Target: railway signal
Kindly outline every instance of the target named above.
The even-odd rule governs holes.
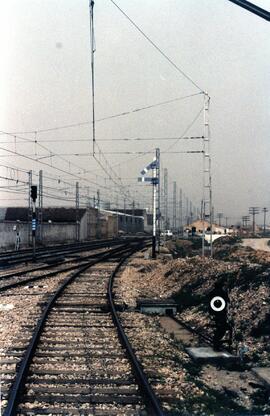
[[[153,218],[152,241],[152,259],[156,258],[156,244],[157,228],[158,230],[158,245],[159,247],[160,229],[159,225],[160,221],[160,199],[159,195],[160,191],[160,151],[157,147],[156,151],[156,155],[153,161],[142,170],[141,173],[142,176],[138,178],[138,182],[148,182],[152,184],[153,188]],[[144,175],[152,169],[152,177],[145,177]],[[156,197],[158,192],[158,198]],[[158,204],[158,209],[157,207]]]

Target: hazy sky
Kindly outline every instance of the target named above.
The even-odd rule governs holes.
[[[235,219],[247,214],[249,206],[270,207],[269,179],[270,169],[269,121],[270,61],[270,27],[269,23],[226,0],[116,0],[118,4],[163,51],[211,97],[210,114],[212,164],[213,170],[213,200],[216,211]],[[6,132],[26,132],[91,121],[89,14],[88,0],[1,0],[0,5],[0,40],[1,56],[0,81],[0,130]],[[95,29],[96,115],[97,119],[199,92],[197,88],[172,67],[140,34],[109,0],[95,0]],[[181,101],[97,123],[96,138],[103,152],[154,151],[155,146],[161,148],[162,168],[168,167],[170,183],[174,180],[198,207],[202,193],[202,155],[178,153],[182,151],[203,149],[200,140],[180,141],[169,150],[175,154],[165,152],[175,141],[101,141],[105,139],[138,138],[172,138],[181,136],[201,109],[203,101],[202,94]],[[93,157],[85,154],[91,151],[91,123],[80,126],[39,133],[35,137],[52,152],[66,154],[65,161],[55,157],[43,161],[65,171],[69,170],[68,160],[86,170],[95,172],[83,174],[82,168],[78,174],[98,184],[103,198],[124,199],[120,192],[106,176]],[[128,186],[131,197],[143,194],[148,201],[151,193],[143,185],[136,182],[139,171],[154,158],[152,153],[143,156],[106,154],[106,158],[114,168]],[[55,177],[73,184],[76,178],[28,159],[0,150],[1,165],[44,171],[44,175]],[[12,136],[0,135],[0,147],[15,151],[33,158],[48,155],[48,151],[18,138],[35,139],[34,133],[17,133],[16,141]],[[185,135],[200,136],[204,133],[202,114]],[[15,204],[16,194],[1,192],[0,205]],[[62,184],[46,178],[47,193],[52,195]],[[98,186],[81,180],[81,185],[90,186],[90,197]],[[270,0],[255,2],[270,11]],[[10,176],[10,170],[1,167],[1,176]],[[80,169],[71,164],[70,171],[77,175]],[[1,186],[15,185],[1,178]],[[56,204],[56,200],[47,199],[45,204]],[[70,156],[75,153],[84,153],[84,156]],[[27,176],[21,173],[20,180],[26,180]],[[75,138],[87,141],[72,142]]]

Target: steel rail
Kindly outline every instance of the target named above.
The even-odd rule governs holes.
[[[81,242],[77,242],[65,244],[58,244],[46,246],[40,246],[36,248],[36,252],[49,251],[57,250],[59,249],[82,247],[86,245],[98,243],[103,242],[110,242],[116,239],[114,238],[110,238],[106,239],[96,239],[88,241]],[[13,250],[9,250],[2,252],[0,252],[0,260],[5,257],[7,258],[13,255],[17,256],[25,254],[31,254],[32,252],[32,248],[30,247],[31,248],[20,249],[19,251]]]
[[[2,416],[15,416],[17,412],[17,409],[22,391],[25,384],[26,380],[32,360],[34,355],[43,329],[50,312],[56,301],[62,293],[65,288],[76,279],[79,275],[90,267],[104,260],[108,259],[112,256],[112,252],[106,254],[100,259],[90,262],[82,267],[71,275],[57,290],[51,298],[44,309],[33,334],[32,338],[30,342],[23,358],[20,364],[19,370],[17,374],[9,396],[8,404]],[[121,250],[118,249],[118,253],[121,254],[131,250],[131,247],[127,247]]]
[[[158,399],[149,383],[140,363],[137,358],[127,337],[121,323],[116,310],[113,298],[113,286],[114,278],[120,268],[129,256],[133,254],[137,250],[133,250],[133,252],[126,256],[120,261],[115,269],[112,273],[110,277],[107,293],[108,299],[112,314],[113,320],[117,328],[118,333],[120,340],[126,351],[128,357],[132,366],[137,382],[140,388],[141,392],[153,415],[158,416],[164,416],[164,412]]]
[[[64,255],[82,252],[84,251],[88,251],[89,249],[93,249],[111,244],[117,244],[119,240],[115,240],[115,242],[111,241],[110,242],[104,241],[99,242],[101,243],[90,243],[87,245],[71,248],[65,248],[61,249],[61,248],[54,249],[40,253],[39,254],[39,261],[45,261],[58,255]],[[0,262],[1,263],[7,266],[11,266],[25,262],[32,261],[33,259],[32,253],[29,254],[7,257],[1,259]]]
[[[27,273],[31,273],[37,271],[45,270],[54,267],[56,267],[57,263],[53,263],[51,264],[46,264],[41,266],[23,269],[23,270],[14,271],[0,275],[0,281],[3,280],[13,277],[18,276],[20,276]],[[71,259],[67,259],[63,261],[61,259],[61,264],[64,264],[73,262],[83,261],[84,259],[88,259],[96,255],[94,254],[83,257]],[[119,246],[123,245],[123,242],[118,241],[111,244],[105,244],[105,243],[96,247],[87,250],[85,251],[89,251],[101,249],[110,245],[112,246],[119,245]]]
[[[60,273],[62,273],[70,271],[78,268],[79,267],[83,267],[85,263],[83,264],[79,265],[74,265],[58,270],[53,271],[40,276],[34,276],[27,279],[17,281],[0,287],[0,293],[8,290],[13,289],[26,284],[29,283],[52,277]],[[119,247],[114,249],[111,249],[108,253],[108,249],[104,254],[104,252],[98,253],[85,257],[82,259],[76,259],[76,261],[81,261],[88,260],[92,258],[97,258],[101,257],[107,253],[113,256],[113,254],[118,252],[119,249],[124,248],[123,244]],[[87,265],[89,262],[86,263]],[[13,276],[16,276],[16,272],[15,275]]]

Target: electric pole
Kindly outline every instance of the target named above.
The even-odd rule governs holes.
[[[257,207],[251,207],[249,208],[249,212],[252,216],[253,218],[252,227],[252,231],[254,235],[255,233],[255,217],[259,212],[259,208]]]
[[[176,228],[176,183],[174,180],[173,185],[173,231],[175,234]]]
[[[262,210],[262,211],[264,215],[264,223],[263,232],[265,236],[266,233],[266,214],[268,211],[268,210],[265,206]]]
[[[194,223],[193,222],[193,214],[192,201],[190,201],[190,224]]]
[[[161,224],[161,206],[160,208],[161,200],[161,184],[160,165],[160,150],[158,147],[156,150],[156,166],[157,186],[157,233],[157,237],[158,235],[157,244],[158,242],[157,246],[158,254],[160,251],[160,244]]]
[[[164,168],[164,219],[165,229],[166,231],[169,227],[168,226],[168,169],[166,168]]]
[[[181,235],[183,235],[183,199],[182,199],[183,197],[182,188],[180,188],[180,192],[179,207],[179,211],[180,225],[179,230]]]
[[[221,220],[223,217],[223,213],[219,213],[217,214],[218,218],[218,223],[220,227],[221,225]]]
[[[189,200],[187,196],[186,199],[186,224],[189,225]]]

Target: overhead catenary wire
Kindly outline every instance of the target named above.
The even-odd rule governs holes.
[[[165,59],[184,77],[198,89],[199,89],[200,93],[204,93],[204,90],[189,76],[170,58],[168,56],[159,46],[155,43],[151,39],[127,14],[124,10],[120,8],[118,4],[113,0],[110,0],[111,2],[123,15],[141,34]]]
[[[157,107],[165,105],[179,101],[186,100],[184,99],[195,97],[202,94],[202,92],[198,92],[200,93],[196,93],[183,96],[174,98],[169,100],[163,101],[145,106],[126,111],[96,119],[95,120],[96,123],[116,118],[122,117],[143,111]],[[92,121],[87,121],[83,122],[79,122],[75,123],[43,129],[39,129],[24,131],[16,131],[7,133],[0,130],[0,134],[9,134],[13,136],[17,134],[30,134],[43,133],[47,132],[54,131],[76,127],[80,127],[85,125],[89,125]]]
[[[184,137],[141,137],[121,138],[99,139],[99,142],[111,142],[122,141],[126,142],[133,141],[155,141],[188,140],[199,140],[203,139],[203,136],[188,136]],[[39,143],[62,143],[83,142],[89,142],[89,138],[85,139],[84,138],[80,139],[79,138],[77,139],[67,138],[65,139],[47,139],[39,140]],[[0,141],[0,144],[12,144],[8,141]],[[20,142],[20,141],[16,143],[18,144],[22,143],[25,144],[24,140]],[[35,141],[31,139],[31,143],[35,143]]]
[[[106,152],[102,152],[102,155],[134,155],[136,154],[141,155],[152,154],[151,150],[147,152],[143,151],[114,151],[108,152],[110,151]],[[203,150],[188,150],[184,151],[165,151],[161,153],[163,154],[172,154],[199,153],[203,153]],[[89,157],[89,153],[85,152],[86,153],[60,153],[61,156],[68,156],[85,157]],[[37,162],[38,161],[47,157],[48,156],[39,156],[41,157],[37,157]],[[30,156],[35,156],[35,154],[31,154],[27,155],[24,156],[32,157]],[[120,180],[122,178],[118,177],[119,181]],[[90,155],[94,156],[95,155],[91,154]],[[106,174],[110,175],[109,173]]]

